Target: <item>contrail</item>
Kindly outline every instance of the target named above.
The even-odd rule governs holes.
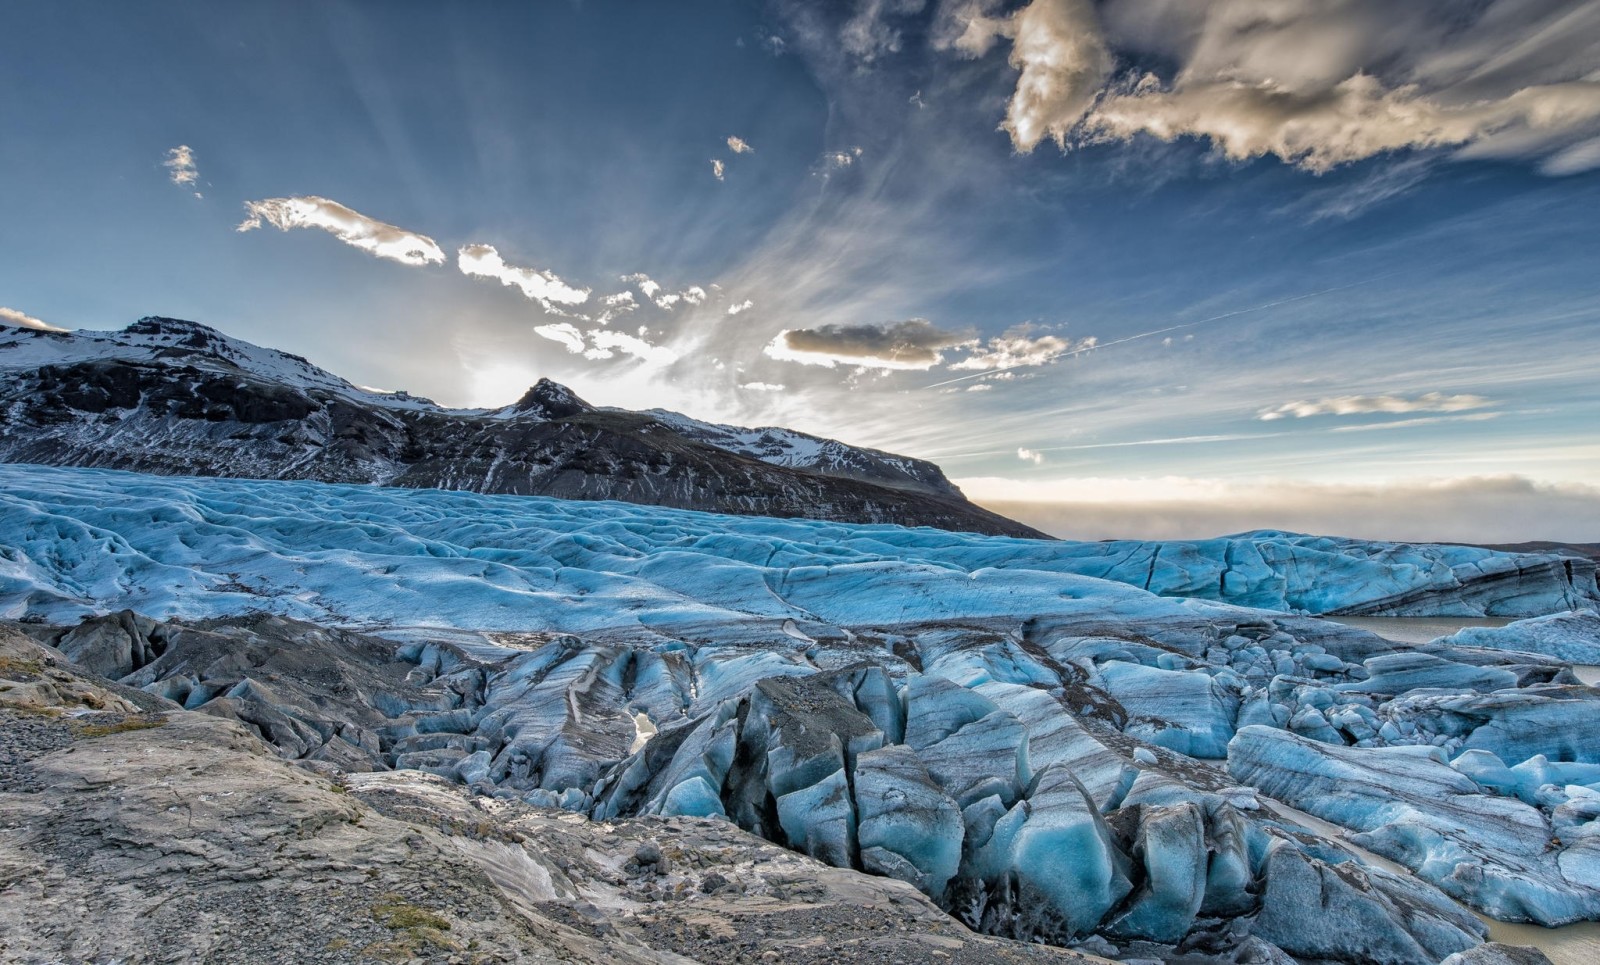
[[[1262,311],[1283,305],[1365,285],[1389,276],[1396,272],[1385,272],[1357,282],[1293,296],[1256,306],[1232,311],[1193,321],[1133,335],[1107,342],[1062,352],[1038,362],[1018,362],[924,386],[925,389],[936,388],[991,375],[997,372],[1030,365],[1043,365],[1058,360],[1137,340],[1160,335],[1240,315]]]

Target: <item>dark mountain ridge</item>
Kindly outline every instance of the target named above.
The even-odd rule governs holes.
[[[929,526],[960,531],[1041,538],[1044,534],[970,503],[934,464],[779,428],[750,429],[706,423],[662,410],[638,412],[592,406],[565,387],[543,378],[514,404],[493,410],[453,410],[405,393],[360,388],[296,356],[233,339],[199,323],[149,316],[118,332],[55,333],[0,327],[0,460],[172,474],[321,481],[628,502],[725,513]]]

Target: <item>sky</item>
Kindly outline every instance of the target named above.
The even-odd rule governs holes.
[[[0,7],[0,324],[115,330],[150,313],[191,319],[305,357],[355,382],[470,408],[509,404],[540,376],[568,384],[594,404],[671,409],[718,422],[789,427],[936,461],[973,499],[1068,538],[1200,537],[1261,527],[1390,539],[1600,541],[1600,3],[1577,0],[897,0],[698,2],[114,4],[63,0]]]

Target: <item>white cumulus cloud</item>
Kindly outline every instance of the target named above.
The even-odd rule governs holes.
[[[562,322],[536,326],[534,329],[535,333],[545,338],[563,345],[570,353],[579,354],[585,350],[584,334],[573,325],[569,323]]]
[[[782,384],[771,383],[756,381],[741,383],[740,388],[748,391],[769,392],[781,392],[786,390],[786,386]]]
[[[1013,41],[1009,62],[1020,73],[1002,125],[1019,151],[1028,152],[1048,136],[1064,144],[1069,133],[1085,115],[1111,68],[1111,59],[1098,26],[1093,5],[1087,0],[1036,0],[1017,13],[1008,29]]]
[[[459,270],[465,275],[499,280],[503,285],[521,290],[525,296],[550,311],[554,305],[572,306],[581,304],[588,300],[591,291],[570,286],[552,272],[531,268],[521,268],[506,264],[494,245],[474,244],[461,247],[457,254]]]
[[[649,299],[659,308],[666,311],[672,311],[680,303],[698,306],[707,300],[709,294],[702,286],[692,285],[680,291],[674,292],[666,292],[662,285],[643,273],[635,273],[621,276],[621,280],[635,285],[644,296]]]
[[[580,355],[591,360],[610,360],[620,353],[654,365],[670,364],[679,358],[678,353],[667,346],[653,344],[646,339],[648,329],[641,327],[636,335],[609,329],[598,329],[586,333],[567,321],[534,327],[536,334],[562,345],[570,353]]]
[[[643,273],[635,273],[621,276],[620,280],[626,282],[635,284],[642,293],[648,298],[652,298],[661,290],[661,286],[647,275]]]
[[[595,349],[604,352],[618,351],[646,362],[658,365],[667,365],[680,358],[677,352],[666,346],[651,344],[643,338],[611,330],[601,330],[591,333],[590,337]]]
[[[187,145],[180,145],[167,151],[163,164],[169,171],[170,178],[173,184],[192,188],[198,181],[198,170],[192,149]],[[196,189],[193,195],[198,198],[203,195]]]
[[[726,312],[727,315],[732,316],[737,315],[754,307],[753,301],[749,299],[744,300],[744,301],[729,305]]]
[[[824,325],[814,329],[783,330],[765,347],[764,353],[774,359],[830,368],[841,365],[880,370],[927,370],[943,361],[943,350],[973,344],[972,334],[940,330],[924,319],[909,320],[881,325]]]
[[[1151,0],[1034,0],[1009,15],[994,0],[951,0],[940,9],[934,46],[974,58],[1009,38],[1008,61],[1018,74],[1001,126],[1022,153],[1050,139],[1062,148],[1142,137],[1206,140],[1224,157],[1240,160],[1270,155],[1313,172],[1400,150],[1450,149],[1465,157],[1537,158],[1547,174],[1569,174],[1600,167],[1600,5],[1539,0],[1407,0],[1214,0],[1204,3]],[[1151,70],[1114,73],[1117,63],[1162,65]]]
[[[1167,141],[1188,135],[1208,138],[1228,159],[1244,160],[1269,154],[1312,171],[1323,172],[1342,164],[1401,149],[1451,147],[1481,143],[1480,153],[1497,154],[1495,142],[1558,140],[1600,124],[1600,83],[1579,83],[1523,89],[1501,98],[1448,105],[1409,86],[1392,89],[1372,75],[1357,73],[1324,92],[1299,93],[1272,81],[1246,82],[1227,80],[1168,89],[1150,76],[1129,91],[1104,98],[1084,126],[1091,137],[1123,141],[1144,133]]]
[[[1017,456],[1020,460],[1031,463],[1035,465],[1042,465],[1045,460],[1043,453],[1020,446],[1017,450]]]
[[[1030,328],[1020,325],[974,348],[971,356],[953,364],[949,368],[960,370],[993,371],[1044,365],[1065,356],[1090,350],[1096,346],[1097,339],[1090,337],[1075,343],[1070,339],[1052,335],[1029,337]]]
[[[857,146],[839,151],[826,152],[821,156],[815,169],[817,173],[825,177],[832,173],[851,167],[864,153],[863,148]]]
[[[720,182],[725,179],[725,165],[723,161],[719,159],[711,159],[710,162],[714,178]]]
[[[614,319],[620,316],[637,310],[639,306],[631,290],[610,295],[602,296],[598,300],[603,309],[594,320],[603,326]]]
[[[239,233],[257,229],[265,222],[285,231],[295,228],[316,228],[330,233],[345,243],[378,257],[413,266],[445,263],[445,254],[433,239],[366,216],[332,200],[315,196],[303,196],[246,201],[247,218],[236,227]]]
[[[754,153],[754,148],[747,142],[743,139],[737,136],[729,136],[726,140],[728,148],[736,154],[741,154]]]

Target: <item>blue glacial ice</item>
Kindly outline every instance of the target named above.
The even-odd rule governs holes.
[[[300,483],[149,477],[126,473],[0,465],[0,541],[12,549],[0,565],[0,613],[63,618],[102,608],[96,601],[118,599],[149,615],[196,617],[265,607],[306,619],[495,629],[596,630],[626,622],[645,625],[739,615],[859,623],[1056,611],[1074,599],[1107,597],[1106,580],[1168,596],[1288,611],[1541,615],[1600,603],[1593,564],[1454,546],[1390,544],[1266,533],[1195,543],[1073,543],[976,536],[934,530],[711,515],[624,504]]]
[[[1462,547],[1392,545],[1267,533],[1194,543],[1052,543],[889,527],[719,516],[623,504],[293,483],[155,478],[109,472],[0,465],[0,615],[64,623],[125,608],[168,621],[269,614],[385,634],[419,680],[449,686],[437,704],[382,705],[390,765],[419,767],[496,793],[612,819],[641,813],[721,817],[827,862],[908,880],[975,928],[1060,943],[1097,933],[1111,941],[1269,948],[1306,958],[1430,963],[1478,944],[1482,927],[1451,898],[1501,918],[1553,923],[1600,916],[1600,698],[1567,670],[1600,649],[1593,613],[1530,620],[1413,647],[1294,612],[1552,613],[1596,604],[1592,568]],[[150,620],[128,617],[126,634],[84,631],[59,645],[108,674],[203,709],[225,701],[270,723],[288,757],[327,752],[314,727],[275,707],[273,686],[236,667],[175,670],[145,642]],[[1273,797],[1348,829],[1353,841],[1412,870],[1393,876],[1261,805]],[[1301,913],[1313,893],[1360,929],[1322,927]],[[638,747],[640,713],[660,729]]]
[[[1558,612],[1523,620],[1499,628],[1479,627],[1466,628],[1438,641],[1442,645],[1455,648],[1469,647],[1531,653],[1579,665],[1600,665],[1600,615],[1593,608],[1568,612]]]

